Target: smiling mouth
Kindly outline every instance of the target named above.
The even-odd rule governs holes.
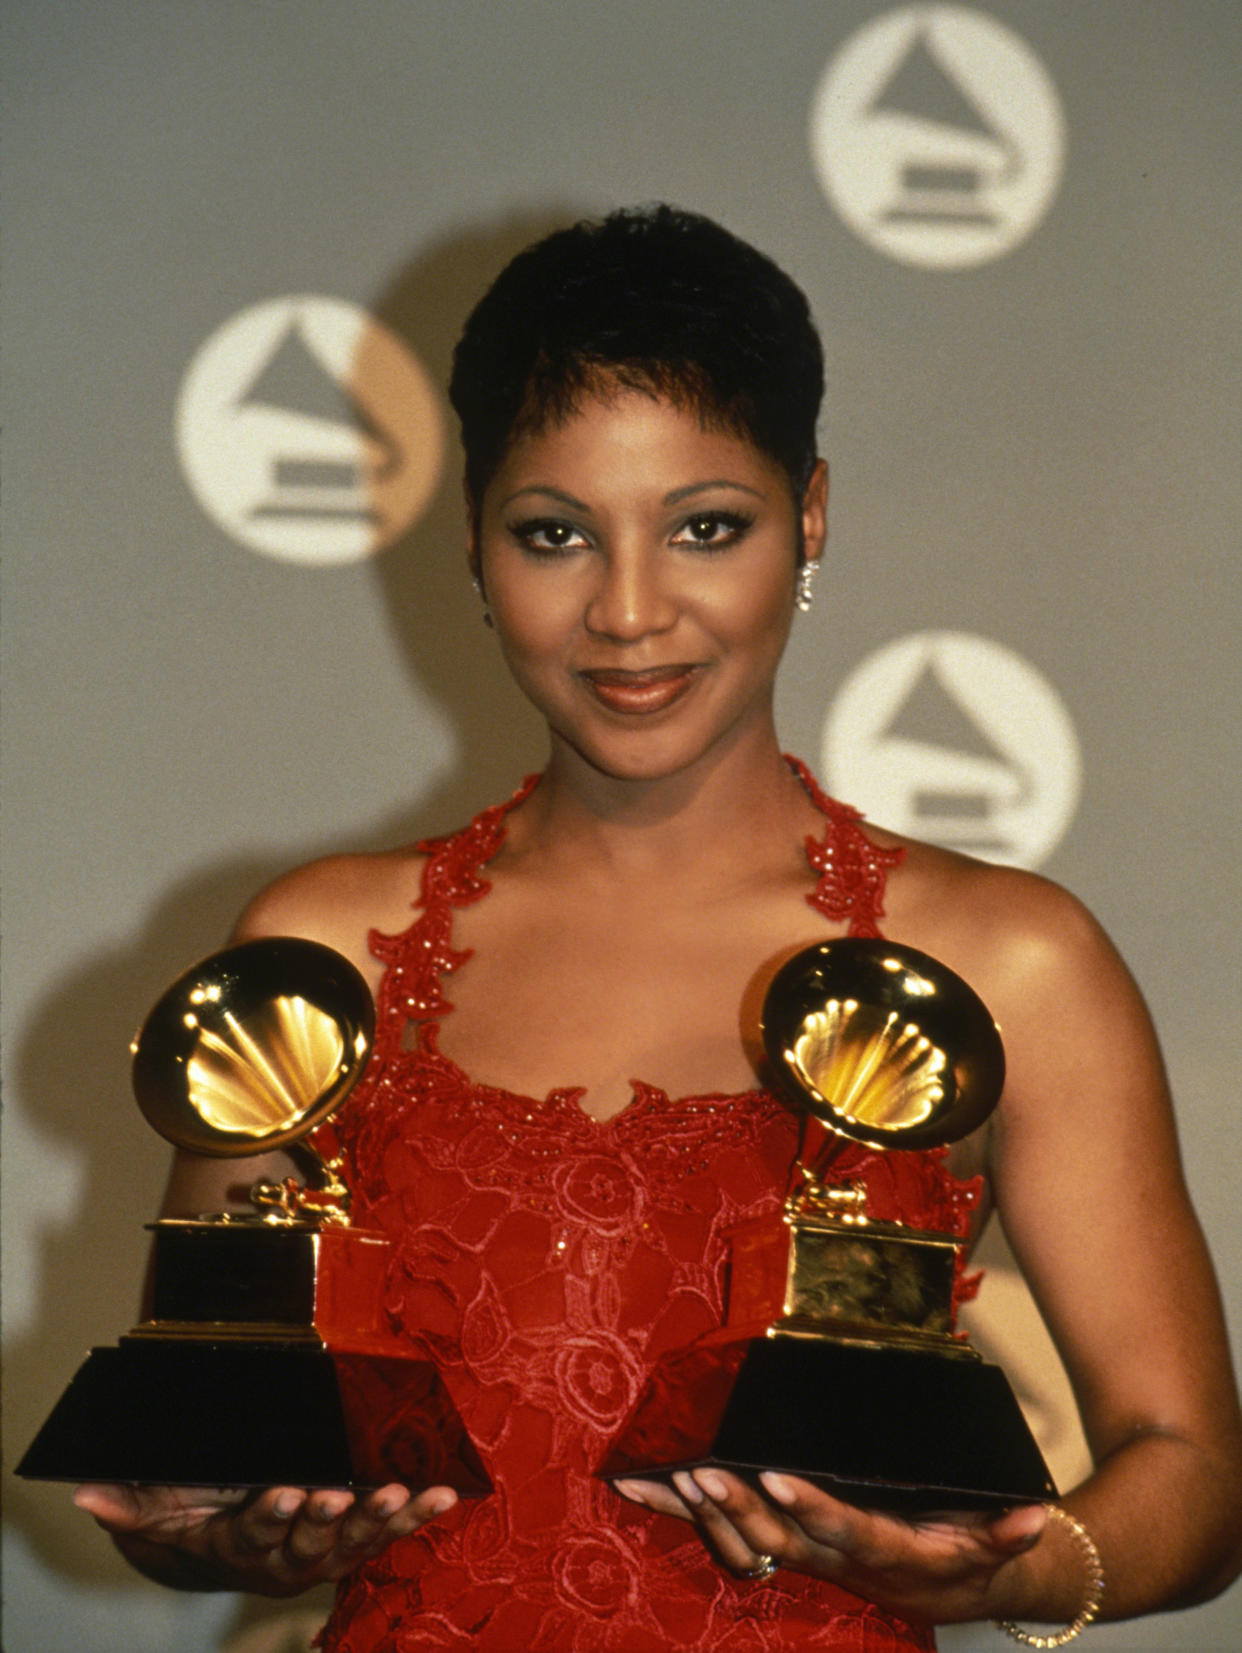
[[[638,671],[603,668],[583,671],[580,675],[597,701],[610,710],[632,715],[649,715],[671,706],[689,690],[700,668],[692,664],[680,663]]]

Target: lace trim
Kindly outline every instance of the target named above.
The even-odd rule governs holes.
[[[374,930],[368,938],[372,953],[386,965],[378,1006],[380,1027],[390,1036],[395,1016],[433,1024],[451,1009],[443,981],[472,957],[472,949],[455,949],[452,944],[453,910],[482,900],[492,886],[481,870],[504,843],[507,815],[528,797],[542,777],[527,776],[511,798],[482,812],[462,832],[421,841],[417,848],[426,855],[421,884],[421,912],[406,931],[393,936]],[[809,905],[833,923],[845,923],[850,936],[879,937],[887,875],[905,859],[903,849],[886,850],[873,843],[863,831],[861,813],[825,794],[805,764],[788,754],[785,760],[825,819],[824,833],[805,839],[805,854],[817,881],[805,898]],[[444,1060],[429,1027],[423,1050]]]
[[[862,813],[824,793],[807,767],[798,758],[785,757],[813,801],[826,817],[828,825],[822,837],[807,836],[805,846],[808,862],[818,876],[815,889],[806,895],[807,903],[834,922],[848,921],[849,936],[879,938],[879,921],[885,913],[883,902],[888,873],[904,861],[904,848],[886,850],[873,843],[862,829]]]
[[[552,1160],[569,1148],[588,1149],[594,1144],[639,1144],[652,1179],[666,1192],[719,1146],[747,1141],[788,1107],[765,1088],[672,1097],[661,1088],[635,1079],[631,1103],[607,1120],[596,1120],[581,1107],[585,1086],[556,1087],[540,1098],[477,1082],[439,1047],[440,1021],[452,1008],[444,983],[474,952],[452,945],[454,911],[482,899],[492,887],[482,870],[504,843],[507,815],[528,797],[543,777],[529,774],[509,799],[486,809],[457,833],[422,840],[417,847],[427,856],[421,880],[421,910],[403,933],[370,932],[371,952],[386,965],[378,997],[375,1049],[371,1067],[343,1114],[314,1134],[319,1151],[336,1154],[347,1141],[356,1174],[371,1161],[369,1138],[390,1135],[402,1111],[432,1097],[451,1119],[482,1109],[499,1124],[513,1158],[496,1172],[497,1186],[517,1187],[523,1166]],[[883,850],[864,834],[861,813],[825,794],[806,765],[788,754],[785,760],[825,819],[825,832],[804,841],[808,862],[818,875],[806,903],[853,936],[878,937],[888,873],[904,860],[904,849]],[[875,1213],[966,1235],[983,1179],[958,1179],[946,1168],[947,1149],[900,1157],[902,1175],[894,1178],[891,1158],[842,1142],[833,1162],[839,1177],[866,1176]],[[980,1277],[964,1274],[959,1264],[955,1303],[974,1297]],[[407,1026],[416,1032],[413,1048],[403,1043]]]

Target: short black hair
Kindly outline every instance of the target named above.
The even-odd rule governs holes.
[[[591,392],[622,386],[662,397],[696,412],[705,423],[742,434],[784,468],[797,501],[804,497],[817,457],[816,426],[823,389],[823,353],[804,293],[773,261],[710,219],[665,205],[623,210],[555,232],[524,250],[509,263],[471,313],[454,354],[449,396],[460,421],[466,460],[466,490],[475,509],[515,436],[568,418]]]

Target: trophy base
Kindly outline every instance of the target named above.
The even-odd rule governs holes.
[[[719,1466],[755,1485],[764,1469],[796,1475],[855,1505],[906,1511],[1004,1507],[1054,1498],[1057,1491],[1002,1371],[975,1358],[956,1359],[937,1352],[798,1336],[730,1337],[726,1336],[667,1356],[659,1363],[640,1401],[598,1472],[605,1479],[638,1478],[668,1482],[676,1470]]]
[[[433,1485],[449,1485],[464,1497],[486,1495],[492,1486],[437,1370],[428,1360],[326,1349],[318,1340],[182,1339],[145,1335],[92,1351],[15,1470],[28,1479],[223,1487],[283,1485],[370,1488],[397,1481],[417,1490]]]

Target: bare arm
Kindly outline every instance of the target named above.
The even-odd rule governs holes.
[[[1183,1179],[1164,1071],[1146,1009],[1126,969],[1094,921],[1063,893],[1036,885],[1028,924],[1007,951],[997,1006],[1005,1036],[1011,1079],[991,1137],[991,1172],[997,1203],[1012,1246],[1067,1365],[1096,1465],[1095,1474],[1066,1501],[1096,1538],[1107,1573],[1106,1615],[1121,1617],[1205,1599],[1224,1587],[1242,1566],[1242,1434],[1218,1288]],[[1055,1556],[1035,1550],[1024,1563],[1033,1600],[1052,1587]]]
[[[905,938],[946,960],[978,987],[1001,1023],[1008,1057],[1008,1088],[989,1135],[989,1175],[1006,1230],[1067,1364],[1097,1466],[1088,1481],[1065,1500],[1099,1546],[1106,1578],[1103,1617],[1124,1617],[1205,1599],[1228,1584],[1242,1565],[1242,1430],[1215,1280],[1183,1183],[1163,1069],[1143,1000],[1106,937],[1070,896],[1026,875],[977,868],[956,873],[948,904],[961,920],[948,923],[938,914]],[[855,1509],[786,1476],[769,1480],[767,1501],[733,1478],[710,1472],[680,1479],[681,1498],[648,1484],[629,1489],[646,1504],[695,1519],[728,1566],[745,1573],[760,1555],[834,1580],[910,1619],[938,1623],[990,1617],[1070,1622],[1083,1604],[1087,1571],[1072,1536],[1036,1509],[1014,1511],[997,1521],[976,1517],[909,1522]]]

